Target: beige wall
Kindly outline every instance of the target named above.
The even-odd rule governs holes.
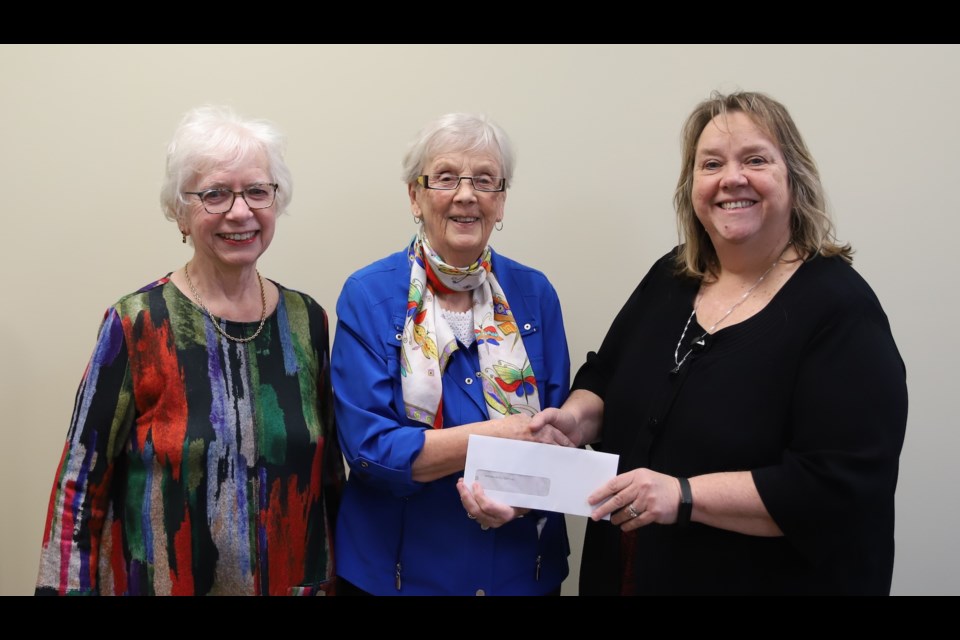
[[[0,176],[4,245],[0,257],[3,279],[0,478],[0,595],[32,592],[48,495],[79,382],[104,309],[119,296],[182,265],[190,255],[173,224],[164,220],[157,206],[165,143],[185,109],[206,102],[231,104],[243,113],[273,119],[287,132],[295,189],[290,215],[280,221],[274,244],[261,261],[262,273],[315,296],[330,312],[349,272],[400,247],[414,231],[398,169],[406,141],[430,118],[452,110],[487,111],[511,133],[519,153],[515,184],[508,197],[504,229],[491,239],[497,250],[546,271],[558,290],[564,307],[574,368],[600,341],[613,317],[650,264],[676,243],[670,199],[679,164],[679,127],[690,108],[713,89],[764,90],[788,105],[820,165],[842,239],[854,242],[857,267],[881,297],[908,368],[911,409],[898,493],[897,558],[893,589],[898,594],[960,594],[960,566],[955,541],[960,515],[954,459],[960,443],[953,401],[958,393],[957,357],[953,239],[960,235],[956,189],[960,140],[960,46],[20,46],[0,45]],[[576,569],[583,522],[570,520]],[[568,580],[564,593],[575,593],[575,580]]]

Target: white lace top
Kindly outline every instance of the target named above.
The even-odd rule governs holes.
[[[449,326],[456,337],[464,346],[469,347],[475,340],[475,335],[473,325],[473,321],[472,310],[462,312],[450,311],[441,307],[442,316]]]

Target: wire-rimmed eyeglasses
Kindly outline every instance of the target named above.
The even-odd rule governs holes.
[[[274,202],[278,184],[274,183],[257,183],[235,192],[229,189],[221,188],[214,188],[196,192],[182,192],[186,195],[195,195],[199,197],[204,208],[208,213],[217,215],[226,213],[231,210],[238,195],[244,199],[249,209],[253,210],[269,208]]]
[[[472,182],[474,190],[482,192],[500,192],[505,190],[505,179],[501,177],[485,175],[469,176],[460,176],[448,173],[426,175],[428,174],[418,176],[417,180],[419,184],[428,189],[443,190],[454,190],[459,188],[461,180],[466,179]]]

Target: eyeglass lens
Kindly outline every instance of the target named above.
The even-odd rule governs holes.
[[[203,192],[200,197],[205,208],[208,212],[216,214],[228,212],[233,207],[237,193],[241,194],[250,209],[259,209],[266,208],[272,205],[275,197],[275,187],[270,184],[256,184],[245,188],[242,192],[234,192],[228,189],[211,189]]]
[[[444,190],[452,190],[458,188],[462,179],[467,179],[471,181],[475,190],[480,191],[500,191],[503,183],[503,178],[483,174],[475,176],[458,176],[454,174],[446,173],[426,176],[428,188]]]

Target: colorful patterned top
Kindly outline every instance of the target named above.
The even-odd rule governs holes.
[[[325,311],[308,296],[279,286],[280,300],[259,337],[243,345],[220,338],[210,319],[172,284],[167,276],[122,299],[105,313],[97,344],[78,391],[67,440],[55,481],[46,521],[37,594],[193,595],[210,594],[309,594],[326,592],[334,575],[332,533],[343,480],[343,465],[335,428],[329,372],[328,323]],[[227,322],[221,324],[231,336],[252,335],[260,324]]]

